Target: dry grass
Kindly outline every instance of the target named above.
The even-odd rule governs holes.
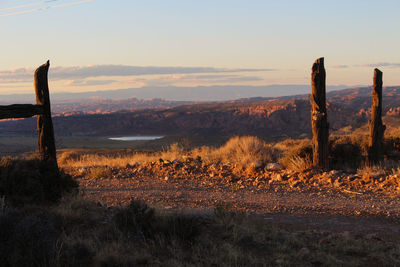
[[[71,150],[63,153],[58,160],[60,167],[86,167],[90,166],[95,167],[100,167],[104,166],[113,167],[124,167],[129,164],[133,165],[137,163],[142,163],[154,161],[160,158],[161,153],[135,153],[131,154],[123,155],[116,154],[112,152],[109,154],[96,154],[84,152],[77,150]]]
[[[283,155],[280,159],[280,163],[287,168],[294,171],[303,171],[311,168],[312,164],[312,153],[311,140],[307,139],[299,140],[289,140],[284,141],[274,145],[281,150]]]
[[[233,137],[224,145],[218,148],[203,147],[190,150],[186,150],[183,146],[177,143],[171,145],[162,151],[150,153],[133,153],[125,155],[117,155],[113,154],[109,155],[88,154],[84,154],[79,151],[68,151],[63,153],[59,159],[59,165],[63,167],[102,167],[106,166],[111,167],[124,167],[129,164],[133,165],[137,163],[144,163],[157,161],[158,159],[169,160],[182,160],[188,157],[195,158],[199,158],[204,162],[210,163],[217,162],[221,162],[237,164],[244,168],[248,168],[252,165],[263,165],[270,162],[276,162],[278,153],[276,149],[262,140],[256,137],[244,136],[246,137]]]
[[[295,155],[289,158],[288,158],[286,163],[287,168],[293,171],[301,172],[312,168],[312,159],[309,157],[301,157]]]
[[[3,266],[135,266],[139,265],[152,266],[337,266],[395,266],[400,264],[400,247],[396,244],[353,236],[313,230],[307,231],[296,231],[279,229],[264,222],[252,220],[245,213],[235,210],[230,204],[219,204],[212,214],[204,215],[182,212],[174,213],[157,210],[140,201],[132,201],[128,207],[109,209],[78,196],[74,198],[65,198],[59,205],[51,207],[38,207],[27,209],[11,209],[0,217],[0,235],[2,239],[0,246],[0,258]]]
[[[236,137],[232,138],[223,146],[215,152],[217,158],[222,162],[231,161],[235,163],[243,166],[247,166],[253,163],[258,162],[264,163],[275,162],[277,158],[277,154],[273,147],[262,140],[258,138],[249,136],[243,137]]]
[[[7,157],[0,158],[0,196],[5,196],[6,199],[14,204],[18,204],[22,205],[27,203],[31,204],[36,203],[48,203],[57,202],[65,192],[70,192],[75,191],[78,185],[71,176],[59,170],[54,164],[42,161],[38,158],[32,157],[33,158],[22,159]]]
[[[5,196],[1,196],[0,199],[0,216],[5,213],[6,207]]]
[[[107,167],[94,167],[96,168],[91,168],[86,176],[91,179],[97,179],[109,177],[112,175],[111,169]]]
[[[191,151],[190,156],[194,158],[200,157],[204,161],[210,163],[217,162],[230,163],[238,165],[246,169],[256,166],[261,166],[271,162],[276,162],[278,155],[277,150],[275,149],[264,141],[256,137],[249,136],[237,137],[239,136],[228,139],[227,143],[220,147],[215,149],[207,147],[203,147],[199,149],[195,149]]]
[[[373,165],[369,165],[368,163],[365,163],[358,168],[357,171],[358,174],[364,177],[376,177],[383,176],[391,174],[400,174],[400,168],[399,163],[398,161],[388,160],[384,160],[382,163]]]
[[[247,136],[237,137],[230,138],[224,145],[217,147],[202,146],[197,148],[189,149],[187,145],[179,143],[175,143],[166,148],[161,151],[151,152],[136,152],[133,150],[121,153],[114,150],[106,150],[99,152],[92,152],[77,150],[70,150],[63,153],[58,160],[61,167],[124,167],[128,165],[142,164],[156,161],[160,159],[172,161],[176,160],[183,161],[188,158],[198,159],[205,163],[229,163],[236,166],[237,170],[243,170],[250,171],[261,168],[267,163],[278,162],[282,164],[286,168],[297,171],[303,171],[312,168],[312,148],[310,139],[293,140],[289,139],[271,145],[256,137]],[[340,169],[352,172],[363,168],[367,159],[368,145],[368,139],[366,135],[356,134],[349,135],[337,136],[333,135],[330,139],[330,166],[335,169]],[[394,158],[400,155],[400,139],[394,134],[385,138],[386,152],[385,157],[390,158],[391,154]]]
[[[358,174],[363,177],[372,177],[385,175],[389,172],[388,171],[383,165],[364,165],[357,169],[357,174]]]

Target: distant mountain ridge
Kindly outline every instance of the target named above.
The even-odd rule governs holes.
[[[67,116],[81,114],[105,114],[114,112],[119,111],[132,111],[144,109],[164,109],[171,108],[182,105],[194,104],[197,102],[187,101],[171,101],[160,99],[156,99],[146,100],[134,98],[127,99],[116,100],[108,99],[89,99],[75,100],[57,101],[53,102],[52,107],[53,115],[58,116]]]
[[[51,93],[52,114],[57,115],[62,115],[66,116],[80,114],[105,114],[122,110],[129,111],[133,111],[143,109],[156,109],[171,108],[182,105],[201,103],[213,103],[223,101],[235,101],[238,99],[244,99],[255,96],[259,99],[263,100],[286,94],[296,94],[307,91],[309,86],[305,85],[271,85],[267,86],[229,86],[187,87],[149,87],[103,91],[72,93]],[[6,105],[18,103],[35,103],[35,97],[32,91],[32,94],[22,94],[0,95],[0,105]],[[337,90],[339,86],[328,87],[329,90]]]
[[[172,86],[164,87],[151,87],[133,88],[114,90],[87,92],[60,92],[53,93],[50,88],[51,102],[60,102],[72,100],[91,99],[107,99],[116,100],[134,98],[147,100],[156,99],[164,99],[170,101],[203,101],[207,102],[212,101],[226,101],[252,97],[277,97],[291,95],[303,94],[310,91],[310,85],[305,85],[297,84],[291,85],[244,86],[234,86],[230,85],[224,86],[208,86],[186,87],[176,87]],[[16,101],[24,103],[35,102],[35,97],[32,89],[32,94],[6,94],[0,95],[0,104],[12,104]],[[348,88],[348,86],[342,85],[336,86],[327,86],[328,91]]]
[[[108,114],[74,115],[54,118],[55,131],[57,135],[97,135],[101,136],[114,135],[216,135],[224,136],[241,135],[256,135],[267,139],[282,136],[298,137],[302,135],[310,137],[310,104],[307,94],[289,97],[271,98],[264,100],[259,98],[215,103],[191,104],[163,109],[145,109],[133,111],[119,111]],[[347,126],[360,127],[368,121],[371,102],[371,87],[340,90],[328,93],[328,120],[333,131]],[[385,87],[383,91],[383,114],[400,117],[400,86],[395,87]],[[0,123],[1,132],[32,132],[35,127],[35,119],[14,121],[7,121]]]

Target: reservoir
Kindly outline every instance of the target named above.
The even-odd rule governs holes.
[[[163,138],[165,136],[126,136],[122,137],[115,137],[107,138],[111,140],[122,141],[142,141],[155,140]]]

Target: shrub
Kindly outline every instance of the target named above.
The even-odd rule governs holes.
[[[142,201],[133,199],[127,207],[120,210],[115,214],[112,220],[118,229],[128,238],[140,238],[144,239],[149,238],[154,240],[160,238],[166,242],[170,243],[176,240],[185,243],[190,243],[200,234],[203,221],[196,216],[185,214],[181,214],[157,215],[154,209],[150,207]]]
[[[96,226],[104,215],[105,212],[103,207],[97,204],[96,202],[83,198],[82,195],[75,194],[73,195],[67,195],[62,198],[60,202],[57,206],[52,207],[52,211],[54,211],[57,215],[63,219],[63,229],[68,232],[72,231],[77,226],[88,229],[92,229],[96,227]]]
[[[0,197],[0,215],[4,214],[6,210],[6,205],[5,196],[1,196],[3,197]]]
[[[120,210],[114,215],[113,220],[119,230],[128,235],[128,237],[138,236],[147,237],[151,236],[154,232],[155,218],[155,210],[142,201],[138,200],[132,200],[130,204],[127,207]]]
[[[367,154],[367,146],[366,139],[361,136],[354,136],[349,136],[333,137],[330,143],[330,148],[331,166],[334,168],[338,168],[342,169],[349,168],[356,168],[360,166]]]
[[[371,165],[365,164],[358,168],[356,173],[364,177],[368,177],[370,178],[375,176],[386,175],[388,172],[383,164],[379,165]]]
[[[106,167],[93,167],[95,168],[91,168],[87,175],[88,178],[93,179],[97,179],[109,177],[112,175],[112,172],[110,168]]]
[[[167,240],[175,240],[175,239],[184,243],[190,243],[194,241],[198,237],[201,232],[201,227],[203,220],[197,216],[190,215],[186,214],[173,214],[165,216],[164,220],[160,220],[161,224],[158,224],[158,228],[160,232],[160,234],[164,236]]]
[[[59,264],[62,266],[91,266],[94,258],[95,254],[89,246],[83,242],[78,240],[78,241],[67,242],[63,244],[59,258]]]
[[[9,262],[9,256],[11,253],[13,249],[11,245],[11,239],[14,232],[14,230],[15,226],[22,216],[21,212],[15,209],[7,209],[1,214],[0,215],[0,262],[5,263]]]
[[[385,154],[389,157],[394,156],[394,158],[398,158],[398,156],[400,152],[400,129],[396,129],[390,132],[386,133],[385,134],[385,138],[384,142],[385,148]]]
[[[219,161],[226,162],[230,162],[238,164],[246,168],[257,162],[259,162],[263,164],[271,162],[275,162],[277,157],[277,151],[273,147],[257,137],[247,136],[241,137],[237,136],[228,140],[226,144],[221,147],[214,152],[216,157]]]
[[[291,157],[288,159],[287,160],[287,168],[291,170],[300,172],[311,169],[313,165],[312,163],[313,163],[311,158],[310,156],[302,157],[298,156],[294,155],[296,156]]]
[[[236,224],[242,224],[246,216],[246,213],[241,211],[236,210],[231,203],[219,203],[214,207],[213,216],[214,220],[217,224],[222,225],[225,229],[226,230],[231,230],[234,226]]]
[[[60,230],[57,217],[45,211],[40,211],[35,213],[25,215],[20,213],[8,213],[7,215],[0,218],[2,242],[1,243],[6,246],[1,251],[1,258],[3,266],[50,266],[55,257],[55,247],[60,234]]]
[[[67,152],[63,152],[59,158],[58,156],[58,163],[62,165],[68,164],[68,162],[73,161],[77,161],[81,160],[81,158],[82,154],[78,151],[65,151]]]
[[[0,161],[0,195],[4,195],[11,204],[38,203],[49,203],[58,201],[64,192],[71,192],[77,188],[77,183],[73,180],[71,176],[59,171],[57,167],[52,164],[44,162],[36,158],[23,160],[11,158],[2,158]]]
[[[187,152],[186,153],[185,148],[182,144],[178,143],[174,143],[172,144],[160,154],[160,157],[164,159],[171,160],[181,159],[183,155],[185,155]]]
[[[296,140],[298,141],[290,140],[293,141],[289,144],[281,144],[281,147],[286,147],[286,151],[283,152],[283,156],[280,160],[280,163],[287,168],[296,171],[302,171],[311,168],[312,164],[312,152],[313,154],[311,140],[306,139],[304,140]]]

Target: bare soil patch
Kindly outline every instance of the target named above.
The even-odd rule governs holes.
[[[326,231],[372,239],[394,241],[400,240],[400,202],[397,176],[365,177],[334,171],[327,173],[311,171],[298,173],[281,170],[272,171],[255,169],[252,173],[239,173],[234,166],[213,164],[203,164],[190,159],[184,162],[156,162],[144,164],[129,165],[124,168],[109,168],[107,176],[95,179],[86,177],[91,168],[70,168],[66,170],[75,175],[87,197],[108,206],[125,206],[133,199],[141,199],[155,206],[159,206],[172,211],[183,209],[201,213],[208,213],[219,203],[228,203],[237,209],[246,211],[251,219],[259,220],[288,229]]]

